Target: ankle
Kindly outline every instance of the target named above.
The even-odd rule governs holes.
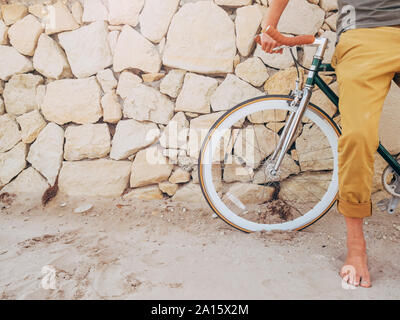
[[[351,239],[347,239],[347,249],[349,254],[358,254],[358,255],[362,254],[366,254],[366,242],[364,238],[349,238]]]
[[[365,238],[363,237],[357,237],[349,236],[348,234],[347,239],[347,243],[350,244],[361,244],[365,245],[366,243]]]

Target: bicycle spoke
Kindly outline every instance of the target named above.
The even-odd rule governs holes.
[[[258,141],[256,133],[254,129],[254,125],[252,128],[253,128],[254,135],[258,146],[260,151],[261,152]],[[264,193],[265,189],[263,189],[263,196],[264,198]]]

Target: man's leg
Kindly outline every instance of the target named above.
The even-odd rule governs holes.
[[[389,89],[394,73],[400,69],[400,28],[392,27],[382,27],[378,28],[349,30],[342,34],[332,62],[336,70],[339,85],[340,101],[339,109],[341,116],[342,135],[339,140],[338,150],[339,154],[339,188],[338,209],[345,217],[347,232],[347,258],[345,264],[352,266],[355,270],[355,281],[351,284],[367,287],[371,286],[367,263],[366,245],[363,233],[363,218],[372,215],[371,193],[374,162],[374,158],[379,142],[378,127],[383,104]]]
[[[367,261],[366,243],[363,232],[363,218],[353,218],[345,216],[345,219],[347,231],[347,255],[345,263],[340,272],[340,276],[345,279],[353,285],[356,286],[371,287],[371,282],[370,275],[368,270]],[[348,272],[354,273],[349,275]]]

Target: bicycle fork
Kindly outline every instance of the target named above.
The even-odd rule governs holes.
[[[312,87],[309,89],[308,84],[304,90],[298,109],[290,114],[281,136],[279,140],[276,148],[274,152],[271,157],[271,161],[276,161],[273,167],[269,172],[272,176],[276,175],[286,153],[290,147],[308,105],[311,97],[312,91]],[[293,100],[294,103],[297,100]]]
[[[269,168],[269,174],[273,176],[277,175],[280,166],[286,153],[290,147],[308,105],[310,101],[314,84],[314,78],[323,58],[327,45],[327,39],[323,38],[316,39],[314,44],[318,46],[318,48],[313,58],[313,61],[307,77],[306,85],[301,95],[301,100],[298,108],[293,112],[290,115],[280,138],[275,151],[271,157],[271,160],[274,164],[272,168]],[[296,85],[296,96],[291,106],[295,106],[297,104],[299,97],[299,91]]]

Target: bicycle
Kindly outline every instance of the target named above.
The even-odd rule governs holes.
[[[244,232],[282,230],[301,230],[315,223],[329,211],[337,200],[338,190],[338,139],[341,133],[339,125],[325,112],[310,101],[315,84],[338,108],[339,98],[320,76],[318,72],[335,72],[331,65],[322,63],[328,40],[308,35],[287,38],[271,27],[265,32],[283,46],[274,49],[289,48],[298,45],[311,45],[317,47],[311,66],[307,68],[300,64],[291,51],[297,71],[296,87],[287,95],[266,95],[244,101],[226,112],[214,123],[204,140],[198,157],[198,175],[202,192],[211,209],[221,218],[230,225]],[[383,188],[392,196],[388,203],[381,203],[389,213],[393,214],[400,200],[400,162],[389,153],[381,143],[377,151],[388,164],[382,175]],[[303,90],[299,73],[299,67],[309,70]]]

